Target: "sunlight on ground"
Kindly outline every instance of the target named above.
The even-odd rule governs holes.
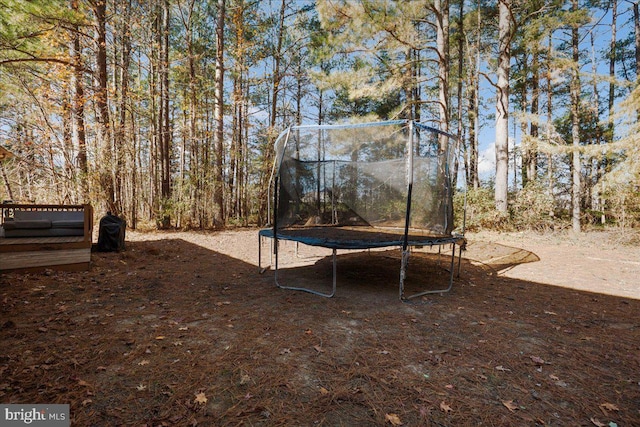
[[[542,236],[518,234],[503,234],[493,233],[489,235],[484,233],[470,238],[469,250],[466,255],[472,262],[490,269],[501,276],[573,289],[637,299],[640,299],[640,284],[638,278],[640,271],[640,248],[594,242],[587,237],[577,241],[569,239],[562,240],[559,236]],[[501,239],[501,243],[491,242],[495,239]]]
[[[595,244],[588,238],[577,241],[555,235],[551,237],[526,234],[484,233],[470,235],[467,250],[462,254],[472,265],[485,269],[487,273],[506,277],[573,289],[636,299],[640,299],[640,284],[638,278],[640,271],[640,248]],[[128,231],[127,241],[156,240],[178,238],[258,267],[258,229],[243,229],[219,232],[164,232],[142,233]],[[282,265],[288,267],[309,262],[308,257],[329,256],[331,250],[301,245],[297,254],[293,242],[285,242],[282,247]],[[271,243],[267,238],[262,245],[262,267],[269,266]],[[461,275],[464,280],[464,268]]]

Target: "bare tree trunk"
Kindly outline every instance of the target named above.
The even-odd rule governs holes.
[[[283,77],[280,70],[282,57],[282,48],[284,33],[284,24],[286,0],[282,0],[281,3],[278,25],[278,32],[276,44],[276,49],[274,53],[274,62],[273,77],[271,95],[271,107],[269,121],[268,138],[269,142],[265,149],[260,175],[262,176],[260,180],[261,188],[259,196],[259,215],[258,224],[262,225],[268,222],[267,213],[269,186],[269,173],[273,159],[273,144],[277,136],[276,130],[277,114],[277,107],[280,83]]]
[[[80,35],[75,31],[73,38],[74,51],[73,53],[75,66],[74,71],[74,88],[73,111],[75,122],[75,128],[77,143],[77,158],[80,171],[79,177],[82,199],[85,203],[89,201],[89,175],[87,153],[85,124],[84,99],[83,71],[81,66]]]
[[[448,132],[449,128],[449,92],[448,94],[449,85],[449,0],[434,0],[434,8],[436,16],[436,44],[438,59],[439,97],[439,118],[441,130]]]
[[[96,102],[99,124],[100,142],[99,140],[101,157],[99,165],[99,181],[101,188],[102,198],[107,210],[115,214],[119,214],[115,201],[115,193],[113,177],[113,157],[111,127],[108,103],[108,81],[107,58],[106,27],[106,2],[101,0],[95,0],[91,2],[96,19],[97,33],[97,54],[96,63],[98,86],[96,97]]]
[[[77,143],[77,159],[80,172],[78,177],[81,196],[81,200],[86,203],[89,202],[89,176],[87,155],[85,126],[84,99],[83,70],[81,49],[80,34],[78,25],[74,24],[72,28],[73,49],[72,50],[72,59],[74,66],[73,72],[74,90],[72,105],[72,113],[74,117]],[[78,7],[78,0],[71,0],[71,6],[72,10],[77,11]]]
[[[242,140],[243,162],[241,170],[242,172],[242,184],[241,203],[243,216],[245,219],[245,226],[248,221],[250,210],[248,190],[249,169],[250,165],[248,142],[249,140],[249,123],[248,118],[249,106],[250,86],[247,81],[244,85],[243,92],[244,90],[243,105],[242,109],[244,119],[242,128],[243,136]]]
[[[270,120],[270,131],[274,133],[277,117],[277,104],[279,92],[279,87],[282,77],[280,71],[283,39],[284,31],[285,5],[285,0],[281,0],[281,4],[279,20],[277,43],[276,50],[274,53],[274,70],[272,90]]]
[[[634,36],[635,56],[635,62],[636,82],[638,82],[640,75],[640,7],[637,1],[633,3]]]
[[[239,66],[236,66],[236,72],[233,78],[233,108],[232,127],[231,146],[229,156],[230,157],[229,164],[228,189],[229,195],[227,215],[236,219],[239,219],[238,193],[239,189],[239,184],[238,179],[240,159],[240,149],[242,134],[241,125],[242,121],[241,98],[241,80],[243,77]],[[240,44],[239,40],[237,43]]]
[[[614,112],[615,90],[615,81],[614,83],[615,75],[616,51],[616,45],[617,7],[617,0],[610,0],[612,18],[611,29],[611,34],[609,60],[609,75],[610,79],[609,83],[608,104],[608,135],[607,140],[609,143],[613,142],[614,130]]]
[[[247,67],[244,14],[246,4],[235,6],[232,19],[235,32],[235,50],[234,55],[236,59],[233,81],[233,106],[232,147],[230,153],[229,180],[230,209],[226,217],[233,215],[237,221],[242,220],[244,225],[247,221],[245,208],[246,204],[245,183],[246,153],[246,120],[247,103],[246,82],[247,76],[245,71]]]
[[[214,149],[215,153],[214,174],[214,224],[218,227],[223,227],[225,224],[225,215],[223,185],[223,165],[224,151],[223,138],[224,124],[223,120],[224,108],[223,90],[224,88],[224,33],[225,11],[225,0],[218,0],[218,15],[216,21],[216,48],[215,71],[215,95],[214,118],[216,122],[216,126],[214,136]]]
[[[526,168],[524,171],[526,175],[526,181],[537,181],[538,157],[538,148],[536,142],[539,136],[539,128],[538,123],[540,111],[539,104],[540,95],[539,56],[539,52],[536,48],[532,54],[531,97],[531,112],[535,119],[530,125],[530,130],[531,142],[527,149],[527,159]],[[523,174],[523,186],[526,184]]]
[[[62,89],[63,93],[62,112],[63,145],[64,167],[64,201],[68,203],[77,203],[78,192],[76,186],[77,180],[75,170],[73,163],[74,152],[73,141],[73,124],[71,102],[72,104],[72,91],[69,81],[64,81]]]
[[[477,7],[477,33],[475,67],[475,73],[472,78],[473,96],[470,97],[472,101],[474,136],[470,139],[471,147],[471,156],[472,184],[474,189],[480,188],[479,167],[479,135],[480,131],[479,112],[479,104],[480,96],[479,81],[481,62],[480,48],[481,46],[481,30],[482,18],[480,0],[478,0]]]
[[[590,175],[591,179],[585,183],[590,188],[585,193],[586,196],[590,198],[591,208],[595,211],[601,210],[601,195],[596,191],[592,191],[595,184],[601,175],[601,169],[602,161],[593,158],[588,166],[591,172]],[[600,103],[598,85],[598,79],[594,77],[592,80],[593,90],[593,94],[592,113],[594,118],[598,119],[600,114]],[[598,62],[596,56],[596,42],[594,33],[592,31],[590,35],[592,58],[591,56],[592,66],[592,70],[593,76],[597,76]],[[594,138],[600,139],[599,134]],[[601,218],[604,218],[604,213]]]
[[[190,183],[188,196],[190,206],[188,223],[192,225],[200,222],[202,207],[201,203],[202,197],[202,189],[203,180],[200,179],[203,166],[200,161],[199,133],[198,124],[198,112],[199,108],[196,54],[194,50],[194,22],[193,18],[195,5],[195,0],[190,0],[186,6],[186,15],[182,7],[178,8],[185,31],[184,37],[187,50],[189,89],[184,91],[184,98],[189,100],[189,110],[184,112],[184,128],[180,164],[180,180],[183,184],[187,179]],[[186,167],[187,161],[186,156],[187,151],[189,155],[189,166],[188,173]],[[181,186],[184,192],[185,186]]]
[[[530,142],[530,138],[523,137],[528,134],[527,133],[529,125],[528,120],[522,119],[520,122],[520,131],[522,136],[520,145],[521,159],[522,188],[524,188],[528,181],[528,167],[530,162],[531,156],[527,143],[523,143],[527,138]],[[529,87],[524,81],[520,88],[520,110],[526,112],[528,108],[528,93]],[[514,190],[517,190],[517,151],[514,146],[513,155],[513,161],[514,178],[513,185]],[[528,64],[525,57],[522,61],[522,74],[526,76],[529,72]],[[515,140],[515,128],[514,130],[514,142]]]
[[[580,154],[578,150],[580,143],[580,121],[579,117],[580,105],[580,95],[579,62],[579,37],[578,26],[574,25],[572,29],[572,56],[574,62],[570,85],[571,99],[572,142],[574,150],[572,156],[572,230],[578,234],[581,230],[581,224],[580,220],[581,214],[581,165]],[[572,0],[572,10],[578,12],[578,0]]]
[[[507,213],[508,203],[508,122],[509,100],[510,44],[511,34],[511,0],[499,0],[499,60],[497,72],[498,77],[497,90],[496,117],[496,133],[495,142],[496,164],[495,189],[495,199],[496,209],[500,212]]]
[[[455,154],[455,161],[453,177],[455,183],[453,187],[456,188],[459,163],[459,159],[458,152],[463,141],[463,101],[464,59],[464,41],[466,37],[464,25],[464,0],[460,0],[458,21],[459,29],[457,48],[458,59],[457,92],[457,137]]]
[[[617,18],[618,14],[617,7],[617,0],[612,0],[610,3],[612,16],[609,67],[609,78],[610,76],[608,99],[608,116],[607,135],[606,142],[611,143],[613,142],[614,134],[614,115],[615,87],[615,74],[617,27]],[[609,167],[607,158],[606,157],[600,161],[600,169],[598,173],[599,176],[606,174]],[[602,225],[606,223],[606,217],[604,213],[606,203],[603,197],[599,202],[600,202],[602,214],[601,220]],[[637,56],[636,52],[636,60],[638,60]]]
[[[130,190],[131,194],[130,201],[130,221],[128,226],[135,230],[137,227],[139,203],[137,199],[138,193],[138,173],[142,149],[140,149],[138,130],[136,126],[136,120],[132,120],[131,123],[132,152],[130,161],[131,171],[131,177]],[[136,82],[139,88],[139,82]],[[138,74],[138,79],[141,77]]]
[[[6,190],[9,197],[9,200],[14,201],[14,197],[10,182],[6,173],[5,167],[3,162],[1,160],[0,163],[0,171],[1,171]]]
[[[413,58],[414,62],[412,67],[413,73],[413,93],[412,98],[414,102],[413,111],[413,119],[419,122],[421,119],[421,107],[422,109],[421,88],[419,83],[421,80],[421,54],[419,49],[413,49]]]
[[[162,149],[163,153],[162,164],[162,194],[163,198],[168,199],[171,197],[171,172],[170,167],[171,153],[170,149],[171,145],[171,125],[169,103],[169,35],[170,10],[169,1],[165,0],[163,5],[162,16],[162,32],[161,57],[162,71],[161,94],[162,109],[161,120],[161,129],[163,145]]]
[[[468,140],[467,173],[467,185],[475,189],[479,188],[478,167],[478,152],[477,148],[478,144],[477,135],[477,102],[476,77],[472,76],[469,83],[468,90],[468,111],[469,119]]]
[[[479,122],[478,118],[479,102],[478,98],[479,94],[478,82],[478,78],[480,74],[480,49],[481,21],[480,4],[479,1],[476,7],[477,18],[476,27],[477,38],[474,44],[473,52],[469,52],[469,62],[475,62],[473,67],[469,63],[468,80],[468,116],[469,120],[468,139],[468,154],[466,158],[467,164],[467,185],[475,189],[479,189],[478,160],[478,144]]]
[[[115,165],[115,177],[114,175],[116,202],[119,212],[126,216],[125,207],[129,206],[124,189],[125,159],[125,154],[132,153],[129,157],[133,157],[133,152],[129,150],[129,146],[126,129],[127,123],[127,105],[129,98],[129,68],[131,64],[131,41],[130,32],[128,31],[131,8],[130,0],[123,0],[120,15],[123,22],[121,24],[120,39],[121,43],[120,50],[120,67],[118,71],[120,84],[118,108],[118,122],[116,132],[115,154],[116,158]]]
[[[154,9],[153,33],[154,41],[151,45],[150,54],[151,60],[149,64],[150,68],[149,85],[149,97],[150,109],[149,120],[150,124],[149,145],[149,170],[148,176],[149,212],[149,219],[152,220],[160,208],[159,187],[159,154],[160,136],[159,126],[160,120],[158,119],[159,113],[158,100],[160,67],[159,64],[159,50],[158,35],[161,31],[160,26],[159,11]]]
[[[171,134],[169,102],[169,0],[160,0],[159,17],[157,38],[159,49],[159,73],[158,78],[160,99],[159,104],[158,124],[157,128],[158,136],[158,145],[160,157],[160,181],[161,211],[159,221],[160,228],[168,228],[171,224],[171,217],[169,209],[169,203],[171,196],[171,153],[170,149],[171,145]]]

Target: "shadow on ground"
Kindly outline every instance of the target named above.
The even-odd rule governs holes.
[[[296,425],[411,425],[434,426],[484,425],[501,426],[526,425],[640,425],[640,331],[640,301],[578,291],[507,278],[492,272],[536,257],[500,247],[492,261],[476,264],[463,258],[462,273],[450,293],[431,295],[419,304],[403,304],[397,300],[399,257],[392,251],[340,255],[338,294],[330,299],[275,288],[272,272],[259,275],[256,266],[178,239],[128,243],[126,253],[93,254],[93,269],[82,273],[11,274],[0,276],[1,317],[0,328],[0,402],[5,403],[70,403],[73,426]],[[428,252],[411,257],[408,282],[424,287],[441,276],[440,255]],[[286,272],[291,281],[331,278],[330,260],[324,258]]]

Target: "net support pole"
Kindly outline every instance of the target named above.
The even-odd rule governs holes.
[[[412,199],[413,181],[413,170],[414,160],[413,156],[414,142],[414,128],[413,121],[409,121],[409,125],[410,133],[407,164],[407,199],[405,225],[402,247],[401,265],[399,291],[399,297],[402,302],[407,302],[408,300],[430,294],[443,293],[448,292],[452,289],[454,273],[454,269],[456,242],[455,239],[452,243],[452,251],[449,268],[450,275],[449,280],[448,287],[443,289],[419,292],[408,296],[404,295],[404,285],[406,277],[406,271],[410,254],[410,249],[408,240],[408,236],[410,227]],[[441,248],[439,244],[439,253]]]
[[[400,300],[404,300],[404,284],[406,276],[406,270],[410,254],[408,242],[408,237],[410,225],[413,182],[413,165],[414,137],[414,128],[412,119],[409,123],[409,136],[407,144],[407,169],[406,173],[407,183],[407,198],[406,209],[405,224],[402,248],[401,264],[399,290],[399,296]]]

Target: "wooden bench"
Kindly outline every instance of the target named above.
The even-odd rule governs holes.
[[[91,205],[0,204],[0,272],[18,270],[29,271],[47,269],[80,270],[89,269],[93,229],[93,210]]]

